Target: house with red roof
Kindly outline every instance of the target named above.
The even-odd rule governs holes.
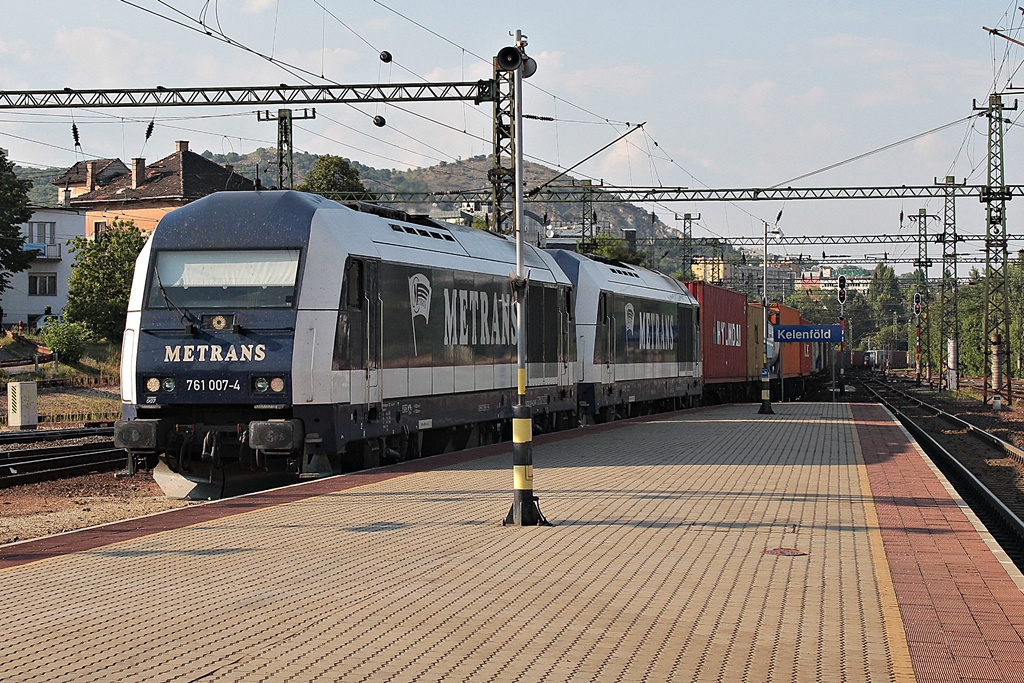
[[[130,220],[143,231],[152,232],[163,215],[176,208],[218,191],[255,190],[254,182],[234,172],[232,167],[219,165],[190,150],[188,141],[177,141],[175,153],[148,165],[144,158],[133,158],[129,167],[117,160],[95,160],[91,162],[80,162],[52,182],[60,188],[67,187],[66,206],[84,209],[86,213],[85,235],[93,240],[117,220]]]

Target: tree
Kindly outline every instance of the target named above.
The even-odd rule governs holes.
[[[598,234],[585,245],[580,245],[581,250],[601,257],[625,263],[636,265],[642,264],[644,260],[643,255],[630,251],[623,240],[604,234]]]
[[[359,171],[344,158],[332,155],[322,155],[314,162],[313,167],[302,182],[295,189],[327,196],[340,192],[351,192],[364,193],[366,201],[372,201],[373,195],[368,193],[359,176]]]
[[[873,318],[873,329],[879,330],[891,322],[893,313],[903,313],[903,303],[900,291],[900,284],[893,268],[880,262],[873,271],[868,293],[868,298]]]
[[[56,353],[59,360],[68,363],[75,363],[82,357],[86,344],[92,336],[87,326],[80,322],[54,322],[47,325],[43,330],[40,335],[43,342],[50,350]]]
[[[838,302],[836,290],[797,290],[785,298],[785,304],[798,309],[802,317],[812,324],[825,325],[839,325],[840,306]],[[855,291],[849,291],[843,310],[846,323],[847,344],[851,348],[855,348],[862,344],[865,336],[873,332],[870,308],[865,298]]]
[[[4,151],[0,148],[0,295],[9,287],[11,276],[26,269],[34,258],[35,252],[26,252],[24,248],[25,238],[22,234],[20,225],[31,219],[32,211],[29,206],[28,193],[32,186],[32,181],[19,179],[14,172],[14,164],[7,159]]]
[[[68,286],[68,302],[64,310],[66,321],[83,323],[95,337],[117,342],[122,339],[127,313],[127,308],[135,261],[147,238],[130,220],[126,221],[114,221],[110,229],[104,232],[99,242],[94,242],[80,236],[75,238],[69,250],[77,254]]]

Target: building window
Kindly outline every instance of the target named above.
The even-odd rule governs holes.
[[[28,222],[27,229],[26,242],[38,244],[56,244],[55,233],[56,222]]]
[[[102,241],[104,233],[108,230],[108,223],[105,221],[98,221],[93,224],[93,242],[99,243]]]
[[[57,278],[56,274],[45,274],[31,275],[30,273],[28,283],[28,292],[30,296],[56,296],[57,292],[56,290]]]

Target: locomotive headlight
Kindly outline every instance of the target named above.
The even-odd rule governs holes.
[[[270,383],[267,379],[263,377],[259,377],[254,380],[253,385],[254,389],[258,392],[262,393],[267,392],[270,387]]]
[[[161,386],[161,382],[159,378],[151,377],[146,380],[145,385],[147,392],[154,393],[160,390]]]
[[[279,393],[284,391],[285,386],[284,379],[279,377],[271,378],[270,385],[270,389],[272,392]]]
[[[175,378],[169,377],[163,379],[162,383],[162,387],[165,392],[173,392],[176,386]]]

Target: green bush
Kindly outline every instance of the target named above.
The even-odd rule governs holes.
[[[45,345],[58,355],[59,361],[66,363],[73,363],[80,360],[91,337],[88,327],[80,322],[50,322],[40,334],[41,339]]]

